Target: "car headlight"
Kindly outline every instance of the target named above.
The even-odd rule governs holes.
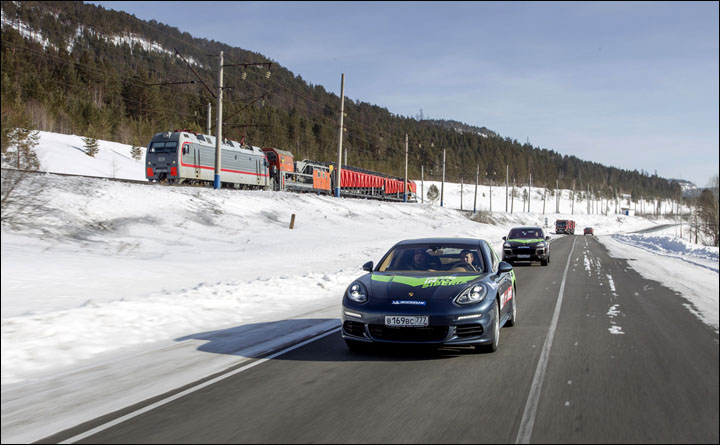
[[[487,290],[485,286],[477,284],[470,287],[466,289],[459,295],[455,298],[455,302],[462,305],[478,303],[484,299],[487,294]]]
[[[543,241],[543,242],[538,243],[537,246],[538,247],[546,247],[547,245],[547,243]]]
[[[513,247],[511,245],[511,243],[507,242],[505,242],[503,246],[505,248],[509,248]]]
[[[363,303],[367,302],[368,298],[367,291],[362,283],[356,281],[349,286],[346,293],[348,298],[353,301],[359,303]]]

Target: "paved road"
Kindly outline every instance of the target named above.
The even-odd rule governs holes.
[[[495,354],[473,354],[461,348],[433,350],[389,348],[363,355],[349,352],[336,332],[80,440],[89,443],[190,443],[251,442],[336,443],[361,442],[516,443],[580,443],[718,442],[719,369],[717,333],[696,319],[683,305],[688,302],[656,282],[643,279],[623,260],[611,258],[595,237],[567,236],[553,242],[550,266],[516,266],[518,281],[518,325],[502,329],[500,349]],[[48,438],[43,442],[58,442],[71,438],[160,399],[155,399]]]

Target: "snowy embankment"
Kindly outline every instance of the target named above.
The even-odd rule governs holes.
[[[586,203],[572,203],[561,198],[559,215],[549,201],[544,215],[541,200],[534,196],[530,212],[522,212],[522,199],[515,198],[513,214],[505,213],[505,189],[492,187],[494,224],[477,224],[456,208],[472,209],[475,188],[445,183],[444,207],[429,203],[389,203],[280,192],[220,190],[197,187],[170,187],[112,182],[105,180],[41,175],[32,177],[44,209],[31,218],[2,226],[2,441],[31,442],[63,429],[181,386],[284,344],[337,325],[341,295],[353,278],[362,274],[361,264],[377,260],[398,240],[420,237],[469,237],[486,239],[499,251],[510,226],[553,224],[555,219],[576,219],[578,228],[593,226],[603,242],[626,246],[606,235],[630,232],[669,222],[617,215],[585,215]],[[81,137],[43,133],[37,154],[45,171],[143,180],[143,161],[130,158],[130,146],[102,141],[96,159],[83,154]],[[717,271],[714,282],[696,278],[713,271],[686,263],[685,282],[698,282],[714,300],[714,310],[696,302],[697,291],[681,290],[703,321],[717,327]],[[658,269],[678,260],[627,246],[627,258],[645,254],[643,262]],[[477,208],[489,210],[490,187],[478,187]],[[296,215],[294,230],[288,228],[292,213]]]
[[[718,331],[719,327],[719,298],[718,294],[719,280],[718,270],[719,260],[718,248],[698,245],[682,240],[670,234],[624,234],[618,233],[611,236],[603,236],[599,238],[605,245],[612,256],[630,260],[629,265],[644,277],[657,281],[682,295],[689,302],[684,305],[701,320]],[[672,232],[671,228],[665,232]]]

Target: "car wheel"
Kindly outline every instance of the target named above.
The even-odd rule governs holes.
[[[345,340],[346,344],[349,349],[354,352],[367,352],[372,344],[346,339]]]
[[[505,326],[509,327],[513,327],[516,323],[517,312],[516,303],[516,292],[514,286],[513,288],[513,292],[511,302],[512,300],[512,307],[511,316],[506,323]]]
[[[500,316],[500,310],[499,305],[497,299],[495,302],[495,315],[493,321],[493,332],[494,330],[493,341],[489,344],[477,346],[476,345],[476,349],[480,349],[486,352],[493,352],[497,351],[499,343],[500,333],[500,326],[499,322]]]
[[[541,260],[541,265],[543,266],[547,266],[549,262],[549,259],[543,259],[545,260]]]

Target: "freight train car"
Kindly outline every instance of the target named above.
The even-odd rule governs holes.
[[[341,195],[389,200],[403,201],[404,179],[369,170],[362,169],[350,166],[342,166],[341,175]],[[415,201],[416,187],[414,181],[408,180],[408,201]],[[334,167],[335,164],[329,164]]]
[[[263,147],[262,149],[266,154],[270,168],[270,174],[274,190],[283,190],[305,192],[314,192],[324,194],[329,194],[331,190],[331,181],[329,167],[309,160],[295,161],[293,156],[290,152],[270,147]]]

